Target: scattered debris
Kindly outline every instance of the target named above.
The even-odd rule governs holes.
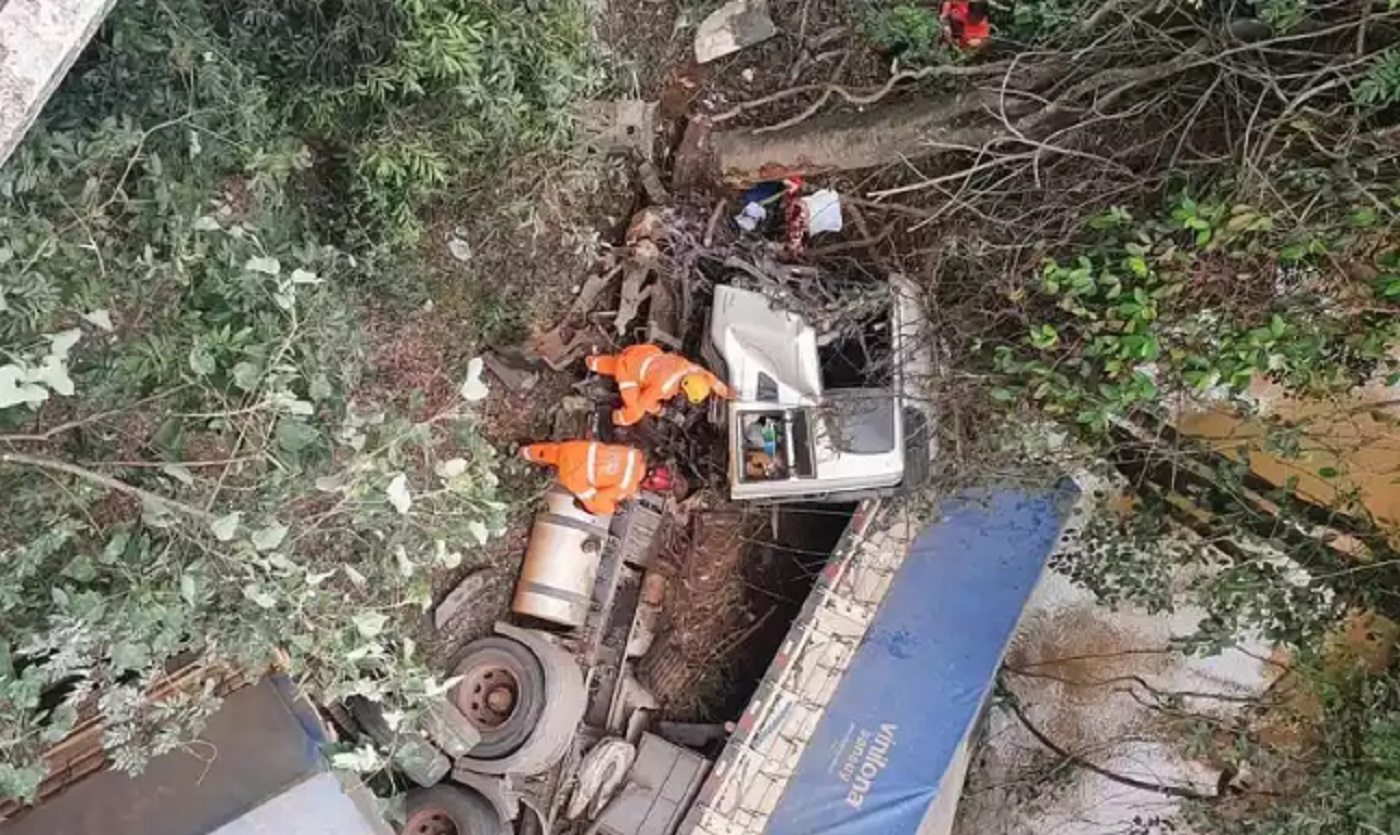
[[[671,722],[663,721],[656,724],[655,731],[666,740],[675,744],[698,750],[702,750],[712,745],[725,741],[733,730],[733,723],[718,723],[710,724]]]
[[[663,184],[660,173],[654,164],[649,161],[643,161],[638,167],[638,173],[639,179],[648,198],[654,205],[662,205],[670,202],[670,195]]]
[[[656,269],[660,260],[660,253],[655,243],[644,237],[631,247],[631,251],[623,266],[623,280],[618,309],[614,321],[614,330],[620,338],[626,335],[628,327],[638,314],[642,305],[649,297],[648,280]]]
[[[808,234],[813,236],[825,232],[839,232],[843,228],[841,203],[837,192],[830,189],[820,189],[812,194],[803,197],[802,201],[806,209]]]
[[[559,399],[551,414],[551,437],[582,437],[587,435],[594,411],[594,404],[589,398],[579,395],[567,395]]]
[[[424,732],[444,753],[453,758],[464,757],[481,742],[481,734],[456,705],[443,699],[432,706],[424,713],[421,723]]]
[[[680,351],[683,345],[683,341],[679,333],[683,319],[678,310],[672,283],[664,276],[651,287],[648,314],[646,342],[659,344],[672,351]]]
[[[396,724],[391,723],[380,705],[359,696],[351,696],[346,703],[351,715],[362,731],[383,750],[392,752],[391,758],[410,780],[422,787],[431,787],[442,781],[452,769],[452,762],[439,750],[415,733],[401,733]]]
[[[640,568],[649,568],[653,563],[659,543],[657,535],[663,520],[665,503],[661,496],[652,492],[643,492],[621,512],[619,520],[614,523],[613,530],[619,541],[618,549],[624,562]]]
[[[507,390],[520,394],[527,394],[538,384],[539,374],[532,371],[521,356],[512,357],[494,352],[488,352],[482,356],[485,369],[502,383]]]
[[[745,232],[752,233],[756,231],[761,223],[766,220],[768,214],[767,209],[759,202],[748,202],[738,215],[734,216],[735,224]]]
[[[450,256],[456,260],[463,263],[469,262],[473,256],[473,249],[465,237],[465,232],[459,228],[454,228],[446,240],[446,248]]]
[[[440,632],[444,631],[460,619],[473,614],[472,608],[483,598],[490,586],[493,578],[492,572],[483,567],[471,572],[453,589],[434,611],[434,626]]]
[[[634,151],[644,161],[652,161],[658,103],[639,100],[617,100],[603,102],[591,102],[584,105],[581,114],[581,132],[585,146],[594,153],[604,154]]]
[[[625,237],[625,242],[628,246],[632,246],[644,239],[650,240],[654,242],[660,240],[665,229],[666,218],[663,210],[656,206],[648,206],[635,213],[630,221]]]
[[[637,757],[637,748],[622,739],[613,737],[604,739],[592,748],[583,758],[576,772],[576,782],[565,815],[568,820],[595,819],[620,788]]]
[[[694,45],[696,61],[703,64],[761,42],[777,34],[777,29],[769,14],[766,0],[731,0],[703,20],[698,27]]]
[[[598,817],[596,832],[600,835],[650,835],[676,831],[710,769],[710,762],[696,753],[672,744],[654,734],[643,734],[625,787],[606,807]]]

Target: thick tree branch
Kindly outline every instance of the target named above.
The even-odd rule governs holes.
[[[65,461],[17,453],[0,453],[0,463],[12,464],[68,474],[97,485],[135,497],[152,504],[206,523],[212,522],[217,518],[214,514],[187,504],[135,486],[125,482]]]

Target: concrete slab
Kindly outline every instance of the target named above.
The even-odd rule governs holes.
[[[7,160],[114,4],[115,0],[3,0],[0,4],[0,164]]]

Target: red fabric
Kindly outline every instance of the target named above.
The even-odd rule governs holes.
[[[949,39],[963,49],[978,48],[990,38],[990,21],[983,4],[966,0],[949,0],[942,5],[941,16],[948,31]]]

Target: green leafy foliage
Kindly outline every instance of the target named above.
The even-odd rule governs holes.
[[[398,232],[411,231],[426,200],[463,173],[559,139],[567,129],[566,102],[584,80],[568,50],[584,48],[574,6],[554,5],[536,15],[511,16],[476,4],[458,10],[425,3],[218,3],[129,0],[119,6],[0,176],[0,391],[33,395],[0,405],[0,486],[7,498],[0,567],[0,794],[29,798],[41,780],[40,752],[72,729],[81,709],[97,708],[109,756],[120,768],[137,772],[149,757],[181,746],[219,702],[211,689],[194,688],[163,700],[145,698],[177,656],[258,671],[278,654],[301,685],[325,700],[359,693],[410,713],[445,690],[409,636],[431,599],[430,572],[454,567],[502,529],[496,454],[480,437],[467,399],[425,406],[416,394],[370,378],[357,288],[380,280],[380,248],[351,233],[382,212]],[[328,200],[344,170],[353,171],[349,202]]]
[[[1305,19],[1308,9],[1307,0],[1258,0],[1254,3],[1255,11],[1260,20],[1266,22],[1276,33],[1286,33],[1297,27]]]
[[[1370,106],[1381,107],[1400,101],[1400,49],[1391,48],[1375,56],[1371,61],[1360,81],[1353,90],[1353,97],[1357,103]]]
[[[532,5],[528,11],[495,2],[427,2],[423,0],[361,0],[332,4],[308,0],[226,0],[220,7],[234,47],[251,58],[270,81],[285,109],[328,153],[327,164],[341,169],[341,183],[354,203],[352,235],[359,243],[387,233],[394,241],[410,243],[422,232],[421,210],[467,177],[491,178],[505,161],[521,154],[559,146],[572,130],[572,102],[601,81],[582,0],[552,0]]]
[[[1372,247],[1394,227],[1395,213],[1385,208],[1383,218],[1370,206],[1347,207],[1333,225],[1284,230],[1270,213],[1250,205],[1181,195],[1161,218],[1138,221],[1121,206],[1086,221],[1095,241],[1076,256],[1046,260],[1041,274],[1039,314],[1020,345],[1002,343],[992,347],[993,366],[1006,377],[999,399],[1027,398],[1053,417],[1068,417],[1091,431],[1106,432],[1115,420],[1140,409],[1152,412],[1167,391],[1237,398],[1255,378],[1267,377],[1303,394],[1337,393],[1359,384],[1390,361],[1385,351],[1400,333],[1393,316],[1365,309],[1343,316],[1335,299],[1322,291],[1321,275],[1338,252]],[[1372,292],[1383,300],[1396,291],[1387,271],[1372,281]],[[1378,264],[1389,264],[1389,250],[1382,251]]]
[[[941,21],[936,7],[899,3],[875,8],[868,14],[867,36],[884,50],[897,56],[902,63],[915,65],[946,62],[954,57],[945,43]]]
[[[1025,42],[1045,41],[1058,35],[1080,19],[1084,8],[1094,6],[1075,0],[994,0],[990,4],[994,33],[1005,38]]]
[[[1226,835],[1326,835],[1343,832],[1368,833],[1392,831],[1400,812],[1400,679],[1392,668],[1379,675],[1352,668],[1331,668],[1315,659],[1294,672],[1303,686],[1316,693],[1322,706],[1317,723],[1317,749],[1300,756],[1299,746],[1251,744],[1240,747],[1248,754],[1244,764],[1251,772],[1270,776],[1289,775],[1296,790],[1283,802],[1270,803],[1247,815],[1220,814],[1208,805],[1194,809],[1192,817],[1208,831]]]

